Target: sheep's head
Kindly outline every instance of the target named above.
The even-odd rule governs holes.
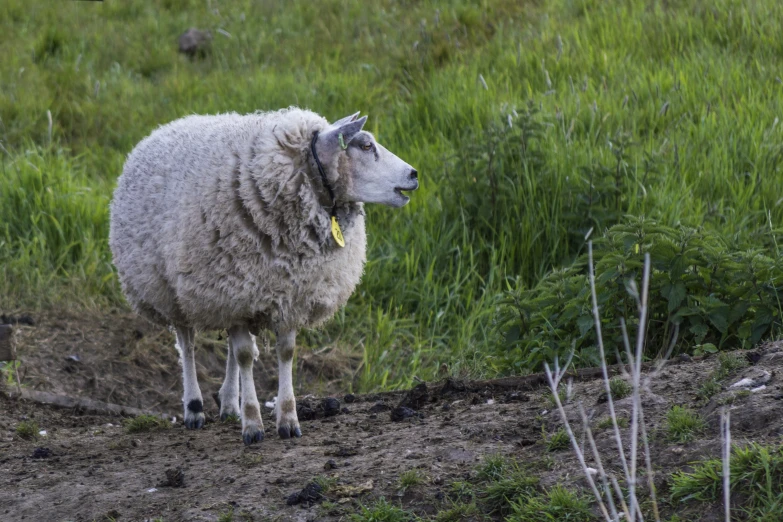
[[[394,207],[400,207],[406,204],[410,198],[402,192],[416,190],[418,186],[418,173],[414,168],[379,144],[371,133],[361,130],[368,117],[358,118],[359,112],[333,123],[319,135],[316,145],[318,154],[324,165],[335,165],[338,173],[337,185],[340,198],[352,202],[379,203]]]

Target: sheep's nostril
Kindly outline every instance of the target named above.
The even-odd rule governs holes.
[[[410,175],[411,179],[418,179],[418,172],[414,169],[412,169]]]

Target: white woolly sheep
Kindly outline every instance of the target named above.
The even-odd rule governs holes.
[[[160,127],[136,146],[126,161],[111,207],[110,245],[125,297],[137,313],[157,323],[174,327],[183,369],[185,427],[196,429],[204,426],[203,399],[197,380],[194,353],[194,331],[227,328],[229,340],[225,381],[219,391],[221,420],[230,415],[241,416],[243,440],[247,444],[263,440],[264,430],[252,375],[252,364],[258,353],[254,338],[263,329],[275,330],[279,369],[276,421],[279,437],[301,436],[292,384],[292,360],[297,329],[322,325],[349,299],[364,270],[366,243],[363,203],[379,203],[400,208],[410,199],[401,192],[418,189],[417,171],[380,145],[363,128],[366,118],[354,114],[331,124],[313,112],[292,108],[274,112],[187,117]]]

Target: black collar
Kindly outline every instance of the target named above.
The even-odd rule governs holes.
[[[331,205],[330,216],[336,216],[336,201],[334,191],[328,180],[323,166],[316,152],[316,144],[319,132],[315,130],[311,143],[311,152],[316,164],[324,186],[327,190],[331,200]]]

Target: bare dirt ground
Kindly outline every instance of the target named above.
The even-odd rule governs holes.
[[[13,385],[0,394],[0,520],[215,520],[231,511],[235,520],[343,520],[381,496],[426,518],[449,506],[450,483],[473,479],[476,467],[486,455],[499,453],[519,460],[540,478],[543,488],[559,483],[572,487],[585,486],[571,449],[547,452],[545,437],[563,426],[540,376],[469,382],[450,380],[427,384],[412,391],[346,397],[346,387],[358,362],[335,352],[299,354],[296,382],[303,438],[294,440],[277,439],[272,411],[265,409],[266,440],[249,448],[242,445],[239,424],[217,422],[217,406],[206,399],[207,426],[201,431],[186,431],[181,423],[180,376],[172,335],[124,312],[88,317],[72,313],[33,314],[34,325],[15,325],[24,387],[179,416],[171,429],[128,434],[122,416],[88,408],[61,408],[17,397]],[[722,391],[707,401],[699,398],[696,391],[718,366],[717,358],[674,360],[652,382],[643,397],[659,493],[666,499],[667,477],[698,459],[720,456],[718,411],[721,405],[731,405],[734,441],[777,443],[783,433],[782,344],[772,343],[744,354],[750,365],[722,380]],[[672,444],[664,436],[666,412],[674,405],[688,406],[703,414],[708,427],[700,438],[687,444]],[[219,388],[223,372],[225,340],[215,336],[199,338],[198,369],[205,399]],[[569,416],[577,420],[576,404],[582,400],[595,426],[607,416],[602,382],[589,372],[575,378]],[[263,353],[255,368],[260,401],[272,399],[277,386],[273,356]],[[324,501],[289,504],[289,499],[316,477],[330,478],[332,483]],[[720,520],[720,510],[681,504],[664,507],[667,513],[675,511],[685,520]],[[619,466],[610,430],[595,428],[597,443],[611,469]],[[747,376],[765,379],[765,388],[756,392],[728,390],[727,386]],[[32,441],[19,437],[15,429],[22,421],[34,421],[47,433]],[[401,473],[416,468],[425,481],[402,492],[398,481]],[[627,398],[615,404],[621,417],[631,415]]]

